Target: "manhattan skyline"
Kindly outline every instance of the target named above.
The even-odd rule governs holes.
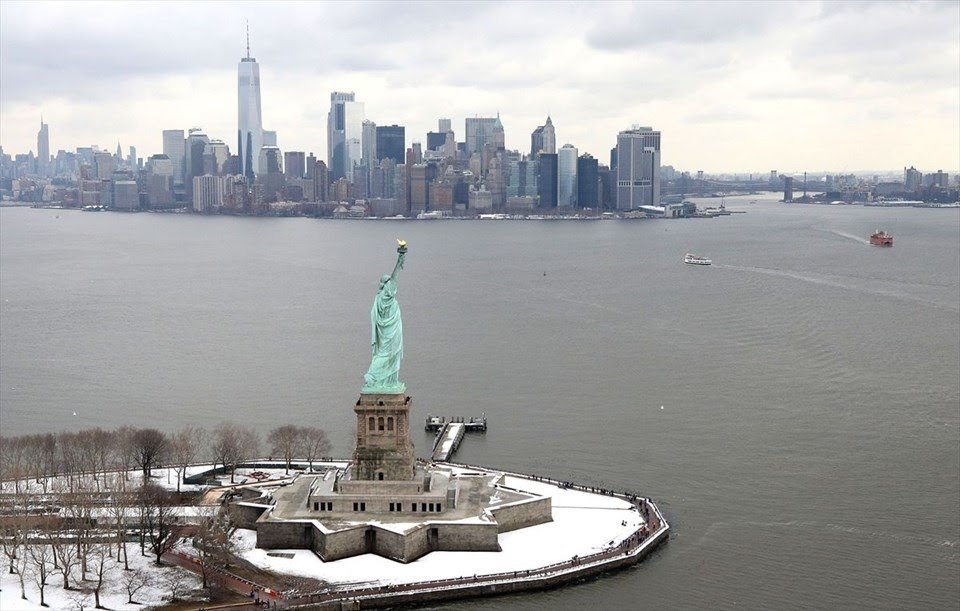
[[[250,53],[261,67],[262,123],[278,131],[280,148],[325,154],[330,91],[354,91],[375,123],[406,125],[408,143],[424,140],[440,117],[450,117],[460,141],[465,117],[501,115],[508,149],[528,149],[530,132],[550,114],[557,129],[557,149],[568,143],[605,160],[618,132],[634,124],[652,124],[671,135],[662,163],[706,171],[893,170],[906,166],[955,169],[960,157],[960,8],[955,2],[851,3],[563,4],[548,12],[542,3],[456,4],[437,11],[439,4],[143,4],[33,4],[6,2],[0,8],[0,142],[6,152],[36,151],[36,126],[40,113],[51,127],[50,152],[95,144],[111,149],[117,142],[144,151],[160,151],[162,130],[198,127],[232,145],[237,131],[236,65],[246,55],[245,20],[250,21]]]

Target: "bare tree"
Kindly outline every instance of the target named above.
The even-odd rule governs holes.
[[[28,546],[28,554],[30,562],[30,571],[33,577],[34,582],[38,587],[40,595],[40,605],[44,607],[48,606],[45,601],[45,588],[50,574],[55,570],[54,561],[54,557],[51,546],[41,542]]]
[[[314,460],[329,454],[331,446],[325,431],[317,427],[300,427],[305,449],[305,457],[308,461],[310,469],[312,470]]]
[[[14,493],[20,493],[21,480],[27,476],[26,450],[27,446],[23,437],[0,437],[0,491],[9,485],[4,482],[12,482]]]
[[[74,568],[78,566],[80,561],[77,547],[72,531],[65,529],[63,523],[56,525],[49,531],[49,540],[53,555],[53,561],[63,578],[63,590],[71,590],[70,579]]]
[[[212,439],[211,448],[212,456],[215,468],[219,464],[223,464],[225,469],[229,467],[229,461],[233,460],[239,453],[240,441],[240,432],[238,427],[232,423],[222,422],[214,429]]]
[[[156,485],[147,483],[139,491],[143,520],[142,528],[150,549],[156,558],[156,564],[160,565],[162,555],[171,549],[176,541],[172,535],[175,522],[173,499],[171,493]]]
[[[148,584],[148,576],[143,570],[139,569],[124,571],[121,581],[128,596],[128,604],[137,604],[133,597]]]
[[[186,471],[190,464],[194,462],[198,456],[203,436],[203,430],[193,426],[186,426],[177,432],[170,441],[170,455],[173,466],[177,474],[177,490],[179,494],[181,482],[186,476]]]
[[[68,492],[74,492],[75,481],[82,476],[82,455],[79,442],[77,438],[77,434],[72,432],[62,432],[57,435],[57,441],[56,445],[59,457],[59,471],[65,475],[68,485]]]
[[[90,548],[90,564],[96,579],[96,583],[93,590],[95,601],[95,608],[101,609],[100,594],[107,575],[111,569],[112,563],[107,561],[112,560],[111,545],[109,541],[104,540],[94,543]]]
[[[134,443],[134,435],[137,431],[131,427],[126,426],[120,428],[115,431],[117,452],[116,456],[117,460],[117,466],[123,473],[123,478],[121,484],[125,491],[125,486],[131,467],[135,464],[136,458],[136,449]]]
[[[256,457],[259,451],[259,437],[255,431],[247,427],[241,427],[231,423],[223,422],[214,431],[214,437],[212,447],[216,462],[222,462],[231,473],[231,484],[235,481],[234,476],[236,468],[243,460]]]
[[[235,551],[235,546],[230,537],[233,528],[230,522],[228,514],[219,507],[203,507],[199,525],[194,538],[194,547],[199,555],[202,583],[202,588],[207,589],[210,585],[210,579],[217,570],[227,569]]]
[[[114,483],[113,489],[106,506],[107,512],[114,526],[117,545],[117,561],[119,562],[122,554],[124,565],[124,570],[129,570],[126,541],[126,519],[128,510],[134,505],[129,493],[122,492]],[[115,480],[122,482],[123,476],[119,474],[113,476]]]
[[[170,591],[170,602],[174,603],[180,601],[189,590],[185,572],[182,571],[175,567],[171,567],[162,578],[163,582]]]
[[[273,429],[268,435],[267,440],[271,447],[273,453],[282,457],[285,464],[285,473],[289,474],[292,460],[297,454],[304,451],[303,437],[300,428],[294,425],[287,424]]]
[[[167,445],[167,438],[163,433],[156,429],[139,429],[134,432],[131,440],[136,464],[142,469],[144,483],[150,476],[152,467],[165,450]]]

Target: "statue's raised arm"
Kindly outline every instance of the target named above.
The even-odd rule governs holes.
[[[391,275],[391,279],[395,282],[397,281],[399,274],[399,270],[403,269],[403,265],[407,249],[407,244],[405,240],[397,239],[398,246],[397,250],[398,254],[398,259],[394,269]]]
[[[403,268],[407,246],[405,241],[398,240],[398,259],[392,274],[381,276],[380,285],[371,310],[371,323],[372,327],[371,342],[372,356],[370,366],[364,377],[363,393],[399,394],[405,392],[405,385],[399,378],[399,369],[403,354],[402,323],[399,305],[396,299],[398,271]]]

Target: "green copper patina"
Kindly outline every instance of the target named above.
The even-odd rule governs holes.
[[[371,310],[372,336],[372,356],[370,366],[364,377],[364,384],[360,392],[367,394],[397,394],[405,392],[405,385],[399,378],[400,363],[403,357],[403,344],[401,315],[399,305],[396,299],[398,274],[402,268],[407,250],[406,241],[398,240],[398,259],[392,274],[381,276],[379,288]]]

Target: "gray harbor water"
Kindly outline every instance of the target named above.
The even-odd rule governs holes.
[[[443,609],[708,608],[959,608],[960,597],[960,211],[785,205],[749,198],[725,202],[749,214],[713,219],[665,221],[520,222],[485,221],[381,222],[96,213],[4,208],[0,214],[0,428],[5,435],[125,424],[173,429],[190,422],[210,427],[227,418],[267,431],[281,422],[308,422],[326,427],[340,456],[349,454],[354,440],[352,411],[369,359],[369,308],[380,275],[393,269],[395,237],[411,244],[399,289],[406,354],[401,375],[414,399],[413,416],[487,414],[490,430],[463,442],[457,460],[641,492],[659,501],[674,529],[669,544],[634,569],[552,592],[448,604]],[[865,238],[878,227],[895,235],[894,248],[870,247]],[[681,264],[686,251],[712,257],[710,268]],[[431,436],[415,431],[418,455],[428,456]]]

